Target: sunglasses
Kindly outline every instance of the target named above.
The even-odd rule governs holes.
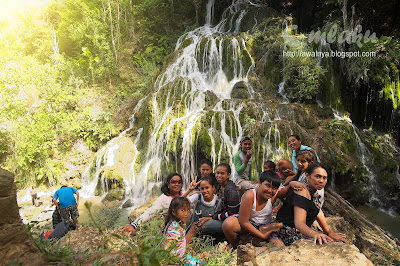
[[[170,184],[182,184],[182,180],[172,180],[171,179]]]

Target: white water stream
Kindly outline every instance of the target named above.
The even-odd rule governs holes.
[[[258,154],[262,154],[262,160],[274,160],[289,155],[288,150],[281,147],[280,132],[276,123],[280,121],[279,109],[273,112],[260,101],[249,80],[249,76],[253,75],[254,63],[241,36],[235,33],[240,32],[241,22],[247,11],[239,8],[245,1],[238,1],[225,11],[219,24],[212,27],[214,4],[214,0],[209,0],[205,25],[185,34],[178,39],[176,46],[176,58],[157,79],[154,85],[154,93],[138,103],[130,120],[130,127],[118,137],[112,140],[97,153],[96,158],[84,173],[84,184],[81,195],[93,197],[97,189],[106,193],[109,184],[104,176],[106,171],[118,168],[123,177],[126,189],[125,198],[133,199],[135,205],[141,203],[150,196],[154,185],[159,185],[163,175],[176,171],[182,173],[186,185],[197,173],[199,160],[196,156],[197,137],[204,131],[210,142],[210,154],[204,154],[210,158],[215,166],[219,163],[226,162],[233,166],[232,157],[238,151],[240,139],[245,135],[242,120],[244,106],[249,106],[260,113],[260,119],[270,126],[267,131],[254,146]],[[231,99],[232,89],[240,82],[245,85],[249,99],[254,99],[255,102]],[[136,131],[133,143],[127,139],[127,132]],[[151,126],[145,129],[141,127],[143,119],[149,119]],[[254,167],[256,172],[261,172],[262,161],[258,161]],[[148,108],[147,117],[143,117],[143,112],[137,113],[144,108]],[[120,159],[121,156],[130,160]],[[124,157],[124,153],[131,154]],[[128,150],[125,145],[131,146]]]
[[[125,199],[130,199],[136,207],[159,191],[159,187],[164,176],[171,172],[178,172],[182,174],[185,187],[197,173],[199,161],[204,158],[210,159],[215,167],[218,163],[225,162],[233,166],[232,158],[239,148],[239,141],[246,133],[254,137],[253,146],[254,153],[253,170],[256,177],[262,170],[263,162],[267,160],[277,161],[282,158],[290,158],[291,153],[286,146],[286,137],[293,133],[289,121],[295,121],[294,111],[290,107],[284,91],[284,81],[280,82],[278,90],[284,101],[276,106],[268,105],[265,100],[256,93],[254,87],[254,62],[247,49],[245,41],[239,34],[242,21],[246,16],[246,11],[240,7],[247,1],[236,1],[225,11],[220,22],[213,27],[214,0],[209,0],[207,7],[206,24],[180,37],[175,46],[175,58],[158,77],[154,85],[153,92],[138,103],[130,119],[130,127],[108,143],[96,155],[95,159],[83,174],[83,188],[81,194],[87,197],[107,192],[110,185],[105,175],[110,174],[122,177],[125,187]],[[351,122],[358,145],[358,154],[369,178],[373,195],[372,200],[376,200],[377,190],[376,177],[368,166],[369,153]],[[246,93],[242,100],[231,97],[238,84]],[[336,119],[344,119],[336,113]],[[334,79],[331,79],[331,86],[334,87]],[[248,112],[254,113],[251,117]]]

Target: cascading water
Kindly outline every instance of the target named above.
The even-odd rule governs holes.
[[[163,175],[173,172],[181,172],[186,186],[197,173],[198,163],[202,158],[210,158],[215,168],[218,163],[225,162],[233,166],[232,157],[238,151],[240,139],[245,135],[253,136],[253,165],[254,177],[262,171],[263,162],[267,160],[277,161],[282,158],[291,158],[291,153],[286,144],[286,137],[293,134],[292,125],[296,123],[295,112],[286,101],[277,104],[267,103],[258,93],[254,62],[247,49],[246,44],[240,34],[242,20],[246,18],[247,13],[243,8],[245,3],[237,1],[225,11],[219,24],[211,27],[214,1],[210,0],[207,5],[207,16],[205,25],[185,34],[178,39],[175,49],[175,58],[158,77],[154,85],[153,93],[140,101],[135,108],[130,120],[130,126],[118,137],[112,140],[96,154],[96,157],[84,173],[82,194],[86,196],[97,194],[103,194],[109,190],[119,186],[125,190],[125,199],[131,199],[134,206],[138,206],[155,193],[159,194],[159,187]],[[360,153],[363,149],[359,141]],[[283,81],[279,87],[284,87]]]
[[[254,62],[248,51],[244,40],[236,33],[240,31],[241,21],[247,12],[239,7],[244,3],[233,4],[225,12],[220,23],[214,27],[211,26],[214,1],[210,0],[207,5],[206,25],[185,34],[178,39],[176,46],[176,58],[157,79],[154,85],[154,93],[139,102],[131,118],[130,127],[118,137],[112,140],[96,154],[96,158],[85,171],[83,194],[87,196],[106,192],[110,186],[108,177],[113,176],[112,180],[123,178],[126,198],[134,199],[134,205],[138,205],[150,196],[153,185],[159,185],[162,175],[176,171],[182,174],[187,185],[197,172],[197,163],[201,156],[212,159],[214,166],[222,161],[233,165],[232,158],[239,147],[239,142],[246,132],[251,132],[251,126],[263,120],[267,134],[255,138],[253,143],[256,154],[253,161],[255,172],[262,171],[263,159],[276,160],[289,155],[289,151],[282,146],[278,124],[280,120],[279,111],[268,108],[255,92],[249,79],[254,73]],[[247,101],[230,98],[238,83],[244,85]],[[254,111],[259,119],[255,120],[248,117],[244,109]],[[243,125],[243,118],[246,122],[246,129]],[[134,131],[131,138],[126,136]],[[208,144],[198,143],[205,140]],[[290,126],[284,127],[291,131]]]
[[[395,214],[395,210],[390,205],[390,200],[381,188],[377,180],[377,177],[375,173],[371,168],[373,164],[373,156],[362,141],[359,135],[355,126],[349,119],[344,117],[340,115],[338,111],[333,109],[334,111],[335,119],[343,121],[351,127],[355,137],[357,146],[357,155],[365,170],[365,174],[368,178],[368,187],[371,193],[370,200],[370,204],[371,204],[377,207],[382,211],[391,215]]]
[[[289,101],[287,97],[286,96],[284,88],[285,83],[284,79],[279,85],[278,92],[282,97],[283,98],[283,102],[285,103],[289,103]]]

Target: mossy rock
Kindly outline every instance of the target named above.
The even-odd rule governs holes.
[[[124,189],[125,187],[122,171],[123,168],[121,164],[116,163],[114,166],[106,166],[101,170],[100,175],[99,181],[96,190],[100,193],[101,193],[102,187],[102,182],[104,183],[105,187],[106,190],[119,188],[120,189]]]
[[[71,179],[67,182],[67,186],[73,187],[78,190],[80,190],[82,187],[81,180],[77,178],[73,178],[75,179]]]
[[[124,193],[124,189],[118,188],[114,189],[113,189],[108,192],[103,201],[103,202],[108,201],[108,202],[113,201],[121,201],[123,199]]]
[[[219,100],[219,99],[213,91],[209,90],[208,89],[205,93],[205,98],[207,106],[214,106]]]
[[[283,79],[282,74],[281,70],[282,72],[283,65],[280,57],[281,57],[282,52],[281,48],[277,45],[273,45],[271,48],[267,50],[266,54],[263,55],[260,60],[256,62],[256,69],[260,76],[260,74],[272,83],[275,84],[275,88]]]
[[[281,17],[282,15],[274,9],[266,6],[262,7],[249,6],[245,8],[247,11],[243,18],[242,17],[240,28],[239,30],[242,32],[250,32],[254,31],[256,27],[256,23],[262,21],[266,19],[270,19],[278,17]]]

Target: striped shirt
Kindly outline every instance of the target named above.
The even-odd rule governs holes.
[[[165,230],[165,234],[167,237],[168,241],[173,242],[170,244],[176,243],[176,248],[174,248],[172,252],[177,254],[179,257],[183,257],[186,247],[186,240],[185,235],[186,233],[184,228],[177,221],[173,221],[169,223],[168,223]]]
[[[237,215],[239,213],[240,203],[240,196],[236,186],[233,181],[229,180],[226,186],[225,185],[224,193],[222,193],[222,189],[220,188],[217,192],[218,197],[220,197],[222,201],[221,205],[221,209],[222,209],[219,213],[214,219],[218,220],[222,220],[222,221],[231,216]]]

